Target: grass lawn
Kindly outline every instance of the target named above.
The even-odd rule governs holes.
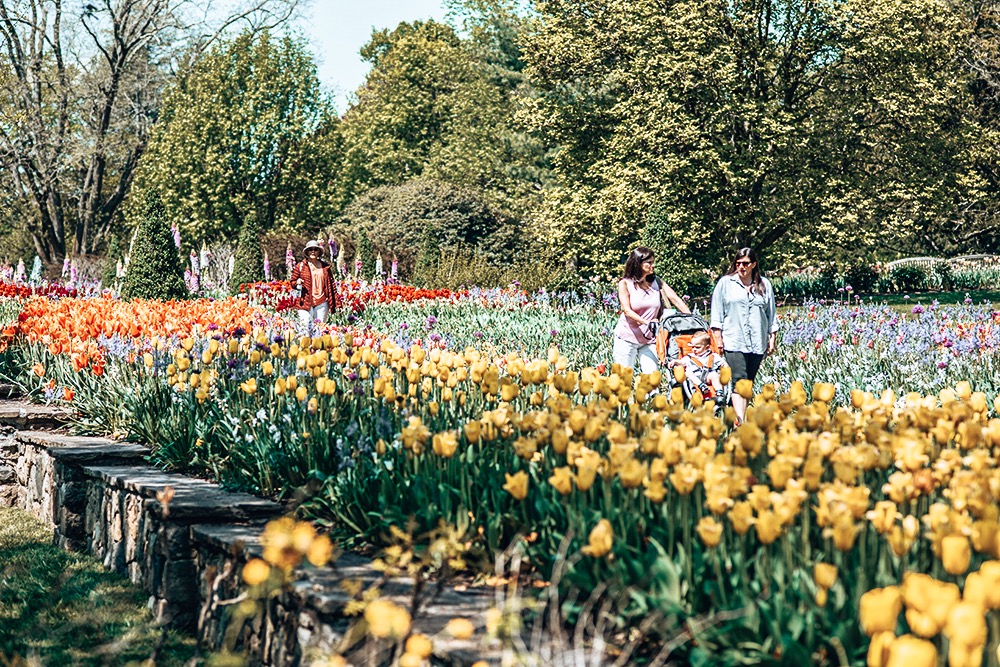
[[[66,552],[51,544],[52,534],[40,521],[20,510],[0,508],[0,664],[41,665],[186,665],[196,654],[195,640],[173,632],[164,633],[155,623],[146,607],[147,595],[125,578],[105,570],[99,562],[88,556]]]
[[[966,298],[971,298],[974,304],[989,302],[994,310],[1000,309],[1000,290],[972,290],[968,291],[936,292],[916,292],[908,294],[887,294],[863,295],[859,298],[850,298],[849,303],[878,304],[883,304],[901,312],[907,312],[915,305],[920,304],[926,306],[937,300],[941,305],[962,304]],[[832,297],[825,299],[826,303],[849,302],[842,297]],[[792,307],[799,302],[786,301],[786,307]],[[782,302],[780,293],[777,301]]]

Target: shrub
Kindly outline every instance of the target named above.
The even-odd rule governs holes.
[[[510,233],[511,222],[498,213],[478,189],[458,186],[428,178],[417,178],[402,184],[378,187],[362,195],[349,205],[342,216],[333,226],[332,235],[339,240],[348,242],[346,253],[352,255],[361,231],[367,234],[375,250],[387,257],[397,256],[400,275],[406,277],[412,275],[426,241],[430,239],[435,253],[438,248],[459,246],[472,249],[495,263],[507,258],[512,250],[511,244],[519,240],[519,236]]]
[[[118,281],[118,277],[117,273],[119,260],[121,262],[123,255],[119,239],[117,235],[112,237],[108,248],[108,252],[104,262],[101,279],[102,285],[107,288],[114,286]]]
[[[895,265],[890,272],[890,280],[893,287],[896,291],[905,292],[921,290],[926,288],[928,283],[929,272],[924,266],[913,264]]]
[[[934,264],[931,270],[930,277],[933,282],[933,288],[943,290],[950,290],[953,286],[953,275],[952,268],[948,262],[944,261],[939,261]]]
[[[121,293],[122,297],[128,299],[180,299],[187,295],[182,266],[158,196],[150,191],[145,198],[135,241]]]
[[[242,286],[264,280],[263,257],[263,252],[260,241],[260,229],[256,214],[251,212],[245,218],[241,228],[235,255],[233,273],[229,282],[230,294],[237,294]]]
[[[372,280],[375,276],[375,255],[376,251],[367,232],[360,230],[356,240],[356,251],[355,258],[361,260],[360,277],[365,280]]]
[[[458,247],[442,249],[435,253],[429,251],[424,255],[412,277],[413,285],[431,288],[459,289],[475,286],[487,288],[502,287],[517,283],[520,288],[530,293],[535,292],[542,288],[553,289],[576,287],[569,271],[542,262],[494,264],[482,255],[468,249]]]
[[[844,271],[843,278],[846,285],[850,285],[853,289],[854,293],[870,293],[875,292],[879,281],[879,275],[874,266],[868,263],[850,264]]]

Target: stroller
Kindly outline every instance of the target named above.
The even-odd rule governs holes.
[[[657,351],[662,366],[666,367],[671,361],[677,361],[692,351],[691,342],[693,335],[699,332],[709,332],[709,325],[699,314],[667,313],[660,319],[657,335]],[[731,383],[724,385],[718,394],[710,387],[706,390],[699,388],[691,377],[686,377],[683,383],[678,383],[672,373],[667,372],[671,388],[681,386],[686,403],[697,390],[701,392],[705,400],[714,400],[719,407],[728,404],[731,392]],[[710,345],[713,356],[722,354],[713,335]]]

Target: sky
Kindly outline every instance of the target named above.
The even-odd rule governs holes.
[[[333,95],[338,112],[342,113],[346,110],[349,97],[364,81],[368,66],[357,53],[368,40],[373,29],[394,28],[399,22],[433,18],[442,21],[447,13],[441,0],[337,0],[313,0],[306,9],[302,29],[314,45],[320,80]]]

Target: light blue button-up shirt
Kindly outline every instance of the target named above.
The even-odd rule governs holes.
[[[769,334],[778,330],[775,296],[770,282],[763,276],[764,294],[759,294],[747,289],[736,274],[724,276],[719,280],[714,290],[711,305],[711,329],[721,329],[724,349],[728,351],[761,354],[766,354]]]

